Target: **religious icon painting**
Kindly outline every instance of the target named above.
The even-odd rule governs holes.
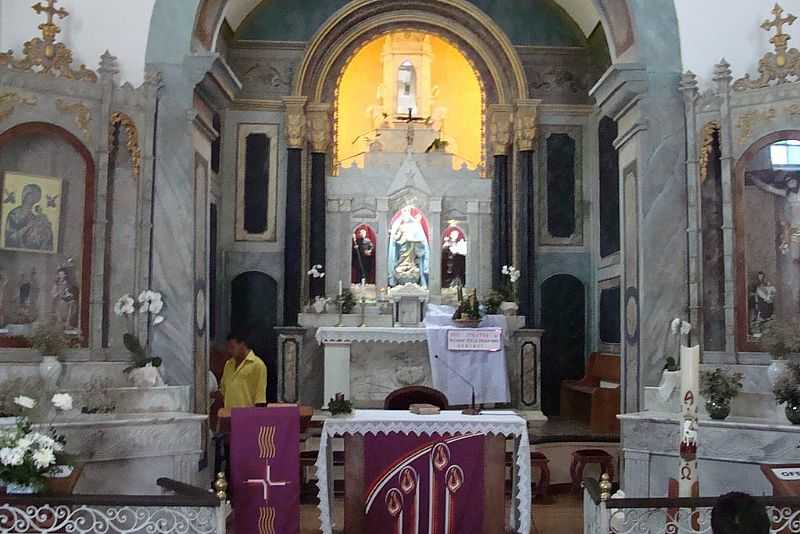
[[[0,206],[0,248],[7,250],[40,253],[56,253],[58,249],[62,198],[62,180],[57,178],[37,176],[6,171],[2,185],[2,202]]]

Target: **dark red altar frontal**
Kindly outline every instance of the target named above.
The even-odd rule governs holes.
[[[481,433],[450,435],[422,435],[393,433],[345,436],[345,530],[348,534],[373,533],[400,534],[503,534],[505,524],[504,472],[505,438]]]

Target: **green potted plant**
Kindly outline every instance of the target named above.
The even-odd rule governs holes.
[[[354,308],[356,303],[353,293],[350,289],[343,289],[341,293],[337,298],[337,302],[341,307],[341,313],[346,314],[350,314]]]
[[[718,368],[713,371],[705,371],[701,372],[701,387],[700,392],[706,401],[706,409],[712,419],[719,420],[725,419],[730,413],[730,403],[732,398],[736,397],[743,386],[743,374],[738,372],[731,372]]]
[[[778,404],[785,404],[785,413],[789,421],[793,424],[800,424],[800,362],[787,362],[785,371],[777,380],[772,389]]]
[[[513,266],[503,265],[501,273],[507,278],[505,292],[507,300],[501,303],[499,309],[504,315],[511,316],[516,315],[519,309],[517,302],[518,299],[517,283],[522,273]]]
[[[134,315],[138,312],[148,326],[156,327],[165,321],[164,309],[165,305],[162,293],[150,290],[146,290],[141,292],[136,300],[129,294],[122,295],[114,305],[114,314],[127,320],[129,330],[123,336],[123,344],[133,358],[133,364],[124,370],[135,387],[149,387],[162,386],[164,383],[159,370],[162,363],[162,358],[150,354],[149,337],[144,345],[135,331],[136,325]]]
[[[328,409],[333,416],[349,415],[352,411],[352,402],[345,399],[343,393],[336,393],[334,397],[329,400]]]
[[[488,294],[484,302],[485,312],[488,315],[496,315],[501,313],[500,308],[503,302],[508,301],[509,297],[506,293],[504,289],[493,289]]]
[[[790,354],[800,352],[800,321],[792,322],[775,322],[763,329],[763,338],[766,343],[766,347],[771,356],[771,362],[767,369],[767,373],[770,384],[774,387],[787,368],[787,360]]]

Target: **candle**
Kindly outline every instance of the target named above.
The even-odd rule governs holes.
[[[678,495],[680,497],[698,497],[699,489],[697,461],[697,406],[699,391],[699,379],[700,351],[699,346],[689,347],[681,346],[680,354],[681,368],[681,406],[682,416],[681,439],[679,447]]]
[[[682,415],[687,416],[696,417],[699,386],[699,367],[700,351],[699,346],[689,347],[681,346],[681,354],[680,358],[681,366],[681,397]]]
[[[341,297],[343,293],[343,289],[342,280],[339,281],[339,286],[338,293],[339,297]]]

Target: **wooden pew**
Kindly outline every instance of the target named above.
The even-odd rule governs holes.
[[[563,380],[561,384],[560,397],[560,412],[562,417],[588,420],[592,433],[605,434],[612,434],[619,433],[619,422],[616,417],[620,409],[620,382],[621,360],[620,355],[596,352],[589,355],[585,376],[578,380]],[[617,387],[600,388],[601,382],[616,383]]]

